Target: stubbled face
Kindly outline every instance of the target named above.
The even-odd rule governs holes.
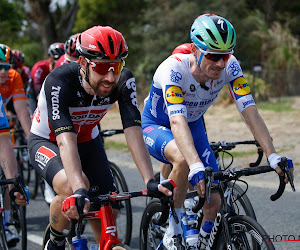
[[[92,95],[96,95],[105,97],[109,96],[116,87],[120,77],[120,73],[116,75],[114,73],[113,69],[109,70],[106,74],[100,74],[93,70],[92,66],[86,62],[85,58],[80,57],[80,61],[81,67],[86,73],[86,67],[88,66],[89,68],[88,73],[90,85],[84,80],[84,87],[87,92]],[[94,59],[93,62],[119,62],[122,60],[114,60],[98,59]],[[82,79],[84,79],[86,74],[81,71],[82,77]]]

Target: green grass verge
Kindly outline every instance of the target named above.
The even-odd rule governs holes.
[[[293,99],[286,99],[282,98],[274,101],[265,102],[261,102],[257,103],[258,109],[265,110],[267,110],[277,112],[295,111],[295,109],[293,107],[292,109]]]
[[[257,154],[257,150],[251,150],[249,151],[229,151],[230,154],[235,158],[248,156]],[[224,156],[226,158],[231,158],[231,156],[225,153]],[[223,154],[221,152],[220,154],[221,158]]]
[[[129,151],[127,144],[123,143],[121,143],[113,141],[106,141],[105,143],[105,147],[106,151],[108,149],[113,150],[126,151],[130,152]]]

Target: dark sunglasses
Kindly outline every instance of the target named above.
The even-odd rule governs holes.
[[[232,51],[222,53],[218,52],[208,52],[198,47],[198,48],[201,52],[202,53],[204,54],[205,58],[206,58],[215,62],[220,61],[218,60],[223,59],[224,62],[227,62],[233,53],[233,50],[230,50]]]
[[[93,71],[97,72],[98,74],[105,75],[111,70],[113,70],[114,74],[116,75],[120,74],[122,70],[125,63],[123,60],[119,62],[95,62],[88,60],[90,59],[85,58],[87,62],[91,65]]]
[[[5,69],[3,70],[7,71],[13,66],[10,64],[0,64],[0,70]]]

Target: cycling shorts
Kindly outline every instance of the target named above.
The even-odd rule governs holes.
[[[78,150],[81,162],[82,168],[90,183],[89,196],[92,197],[116,191],[116,186],[115,186],[107,157],[100,136],[99,136],[94,139],[89,141],[78,144]],[[59,171],[63,169],[63,165],[60,156],[59,149],[56,143],[30,133],[28,141],[28,147],[31,163],[37,172],[52,186],[52,182],[54,177]]]
[[[164,154],[165,146],[171,141],[175,139],[170,128],[155,124],[151,120],[143,119],[142,122],[144,139],[149,151],[150,155],[160,161],[164,163],[171,164],[166,158]],[[192,136],[194,140],[194,144],[199,156],[205,167],[209,166],[212,167],[214,172],[218,170],[218,166],[217,161],[208,141],[203,119],[199,119],[194,122],[188,123]]]

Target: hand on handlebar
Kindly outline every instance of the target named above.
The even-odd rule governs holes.
[[[28,197],[29,196],[30,196],[30,193],[28,189],[24,187],[24,190],[27,194],[27,196],[28,201],[27,202],[25,197],[19,189],[20,188],[14,187],[9,191],[9,195],[10,197],[17,205],[22,206],[26,206],[30,198],[30,197]]]
[[[198,162],[193,164],[190,166],[190,171],[188,177],[188,179],[191,184],[197,191],[200,196],[201,197],[203,198],[205,194],[205,181],[204,174],[205,168],[202,162]]]
[[[292,182],[293,182],[293,163],[291,158],[286,158],[288,163],[287,169],[284,169],[284,167],[279,166],[279,164],[281,161],[283,157],[280,156],[275,153],[269,155],[268,160],[271,167],[276,170],[277,174],[281,176],[284,176],[284,172],[286,172],[287,176],[285,179],[285,183]],[[290,177],[290,181],[289,179]]]
[[[88,191],[84,189],[79,189],[75,191],[73,195],[68,197],[63,201],[62,208],[61,210],[64,217],[69,220],[74,219],[79,220],[83,215],[88,213],[90,207],[90,203],[88,193]]]
[[[161,184],[156,181],[153,179],[152,179],[147,183],[148,195],[150,197],[161,197],[162,195],[162,193],[167,196],[171,196],[172,194],[173,188],[177,187],[175,183],[171,180],[170,179],[166,180],[162,183]]]

